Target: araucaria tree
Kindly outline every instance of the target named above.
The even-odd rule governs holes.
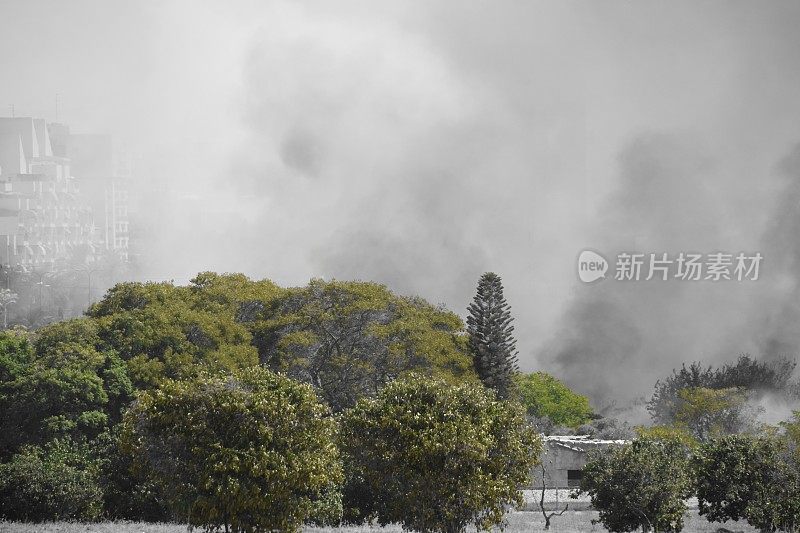
[[[515,346],[516,342],[512,335],[514,328],[511,324],[513,319],[510,312],[510,307],[504,298],[501,278],[496,274],[489,272],[482,275],[479,281],[476,295],[468,308],[467,329],[469,336],[469,345],[475,369],[483,383],[496,391],[499,397],[508,399],[513,383],[513,377],[518,370]]]

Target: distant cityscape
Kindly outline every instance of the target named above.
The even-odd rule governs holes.
[[[30,117],[0,117],[0,307],[2,327],[35,328],[54,321],[81,315],[109,286],[128,277],[131,269],[132,228],[129,218],[129,183],[132,175],[130,159],[115,143],[110,135],[72,133],[67,125]]]
[[[81,265],[90,265],[110,256],[119,261],[128,262],[131,237],[128,184],[131,178],[130,158],[115,147],[111,135],[71,133],[68,125],[29,117],[2,117],[0,121],[0,262],[4,268],[22,268],[26,270],[54,271]]]

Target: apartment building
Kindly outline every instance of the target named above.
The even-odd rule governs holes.
[[[0,119],[0,262],[4,265],[19,265],[36,268],[53,268],[58,262],[66,261],[74,254],[91,255],[96,254],[97,240],[92,208],[81,199],[68,157],[53,152],[47,124],[41,119],[15,117]]]
[[[50,124],[50,133],[54,141],[55,152],[69,159],[77,185],[84,199],[92,209],[100,246],[116,253],[127,261],[130,239],[129,202],[129,183],[131,178],[130,163],[116,148],[110,135],[94,134],[71,134],[67,125],[57,124]]]

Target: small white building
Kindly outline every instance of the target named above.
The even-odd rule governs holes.
[[[579,435],[577,436],[543,436],[543,442],[544,446],[540,464],[534,468],[533,479],[533,488],[538,489],[542,488],[543,470],[545,486],[549,489],[574,488],[579,487],[584,467],[591,451],[607,449],[614,446],[623,446],[630,442],[625,440],[606,440],[594,439],[587,435]]]

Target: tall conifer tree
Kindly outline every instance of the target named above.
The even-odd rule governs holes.
[[[516,342],[512,334],[514,329],[509,306],[504,297],[501,279],[498,275],[489,272],[482,275],[478,284],[476,296],[468,308],[467,329],[469,336],[469,345],[475,369],[483,383],[496,391],[499,397],[508,399],[513,383],[513,376],[518,371],[516,346]]]

